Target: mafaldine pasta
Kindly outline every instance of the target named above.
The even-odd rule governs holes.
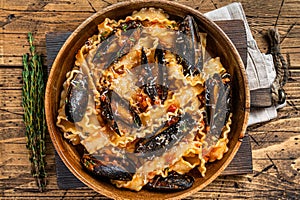
[[[206,33],[200,31],[193,17],[187,16],[181,20],[171,20],[162,9],[145,8],[117,21],[106,18],[98,27],[98,32],[89,38],[76,55],[74,66],[66,75],[66,79],[63,86],[56,124],[63,131],[63,137],[74,145],[78,145],[84,148],[81,160],[83,168],[87,170],[93,177],[104,177],[117,187],[138,191],[143,188],[151,190],[162,191],[184,190],[192,186],[195,178],[188,173],[193,169],[198,169],[202,177],[206,176],[206,163],[221,159],[228,150],[227,146],[231,122],[231,76],[223,66],[219,57],[211,57],[206,50]]]

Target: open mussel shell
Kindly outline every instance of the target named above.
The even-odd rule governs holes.
[[[130,159],[126,159],[122,158],[112,155],[107,154],[97,155],[90,155],[86,154],[82,156],[81,162],[85,168],[86,169],[93,174],[99,177],[102,177],[114,180],[129,181],[131,180],[135,170],[135,166]]]
[[[206,122],[209,129],[207,134],[207,138],[208,146],[212,146],[215,145],[222,133],[224,127],[228,121],[229,114],[231,111],[231,88],[230,83],[226,83],[223,79],[227,79],[231,76],[227,73],[223,74],[222,76],[217,73],[207,79],[205,83],[205,96],[206,102],[205,106],[206,114]]]
[[[142,143],[138,143],[136,148],[135,153],[141,154],[141,156],[149,157],[152,158],[158,156],[160,156],[174,146],[180,141],[189,133],[193,126],[194,126],[195,122],[188,113],[183,116],[177,118],[179,119],[174,123],[168,126],[166,126],[159,130],[151,137],[147,139],[142,141]]]
[[[138,21],[126,21],[128,22],[123,22],[120,26],[125,30],[121,32],[122,38],[123,38],[121,43],[118,37],[116,37],[114,29],[106,38],[102,38],[103,42],[101,42],[99,46],[98,46],[94,57],[92,61],[94,65],[101,69],[106,69],[112,64],[116,62],[122,57],[128,53],[131,48],[135,45],[135,41],[139,38],[141,33],[141,29],[140,22]],[[123,28],[126,27],[126,29]]]

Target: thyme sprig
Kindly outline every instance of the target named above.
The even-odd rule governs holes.
[[[36,181],[38,187],[41,192],[45,190],[46,185],[45,154],[46,149],[45,146],[45,137],[47,129],[45,120],[44,99],[45,89],[44,74],[42,66],[42,62],[41,55],[37,54],[35,50],[35,46],[33,44],[33,37],[31,33],[28,33],[28,37],[30,54],[23,54],[23,70],[22,75],[23,79],[22,96],[22,104],[24,111],[24,123],[26,128],[25,133],[27,141],[26,147],[29,151],[29,159],[31,162],[31,172]]]

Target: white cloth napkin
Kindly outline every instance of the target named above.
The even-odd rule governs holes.
[[[276,76],[276,72],[274,67],[272,55],[270,54],[265,54],[261,53],[258,47],[256,42],[253,37],[249,26],[241,3],[233,3],[218,9],[209,12],[204,14],[205,16],[214,21],[219,20],[243,20],[245,26],[247,37],[247,65],[246,72],[248,77],[249,85],[250,90],[254,90],[262,88],[269,88],[273,82]],[[251,125],[262,122],[265,122],[277,117],[277,111],[275,106],[264,108],[259,108],[251,109],[248,125]]]

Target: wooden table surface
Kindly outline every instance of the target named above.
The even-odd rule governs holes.
[[[28,52],[27,34],[30,30],[34,34],[37,50],[46,56],[46,48],[45,33],[50,32],[59,32],[72,31],[88,17],[98,10],[117,2],[113,0],[8,0],[0,0],[0,132],[0,199],[84,199],[105,199],[107,198],[86,187],[72,190],[62,190],[58,188],[56,176],[54,150],[53,146],[49,137],[47,139],[47,165],[48,179],[47,191],[42,193],[38,192],[34,180],[31,176],[27,150],[25,146],[24,127],[22,115],[23,111],[21,104],[22,70],[22,55]],[[267,44],[264,36],[268,28],[276,26],[282,37],[282,52],[290,64],[289,72],[289,80],[284,88],[288,97],[286,106],[279,110],[277,118],[266,123],[252,126],[247,129],[251,142],[253,158],[253,174],[219,177],[203,190],[196,193],[186,199],[300,199],[300,111],[300,0],[251,1],[241,0],[251,29],[261,51],[267,52]],[[177,2],[190,6],[204,13],[211,10],[224,6],[232,2],[231,0],[177,0]],[[48,58],[44,57],[45,63]]]

